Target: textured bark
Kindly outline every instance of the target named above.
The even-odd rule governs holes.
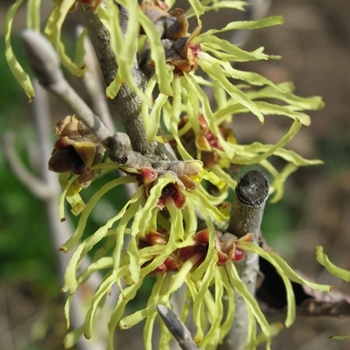
[[[269,192],[269,184],[265,174],[255,169],[244,174],[238,182],[235,192],[235,196],[232,208],[228,232],[240,238],[248,233],[253,233],[253,242],[257,243],[259,238],[261,221],[263,216],[264,208]],[[245,348],[247,344],[247,340],[248,318],[246,306],[244,300],[240,294],[235,293],[235,319],[230,332],[225,339],[223,344],[218,348],[221,350],[241,350]],[[259,270],[259,262],[257,254],[246,254],[245,259],[236,265],[241,278],[251,294],[255,293],[257,275]]]
[[[129,135],[133,149],[138,152],[144,155],[149,154],[154,154],[155,149],[155,145],[147,141],[141,114],[141,101],[131,89],[126,84],[122,84],[119,92],[115,99],[111,101],[114,110],[122,121],[128,135]],[[117,66],[115,56],[110,45],[110,35],[97,16],[90,7],[81,6],[86,25],[100,65],[105,82],[108,85],[113,81],[117,73]],[[143,88],[147,81],[145,76],[139,68],[135,57],[134,63],[132,67],[132,74],[135,81],[139,87]],[[120,22],[123,30],[125,33],[128,16],[124,8],[120,8]]]

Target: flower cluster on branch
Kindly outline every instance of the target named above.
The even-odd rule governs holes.
[[[195,341],[204,349],[213,349],[224,340],[232,325],[235,316],[234,293],[241,294],[247,306],[249,319],[248,342],[252,348],[256,342],[256,322],[260,325],[269,349],[273,332],[254,297],[242,281],[236,267],[249,254],[258,254],[271,263],[281,275],[287,290],[288,307],[285,325],[289,326],[295,318],[295,302],[290,279],[325,292],[331,287],[311,283],[298,276],[277,254],[264,252],[250,232],[239,238],[227,231],[230,219],[230,205],[225,201],[238,182],[229,174],[235,174],[245,165],[257,165],[265,169],[272,177],[271,192],[274,202],[281,198],[285,179],[300,166],[319,164],[319,160],[306,160],[294,152],[284,148],[302,126],[310,124],[309,116],[302,111],[321,108],[323,103],[320,97],[303,98],[294,95],[292,83],[276,84],[256,73],[238,70],[232,66],[236,62],[275,59],[280,57],[264,54],[263,48],[247,51],[216,35],[235,30],[250,30],[282,24],[282,18],[276,16],[254,21],[234,21],[220,29],[202,30],[201,15],[214,10],[227,9],[244,10],[244,1],[190,0],[188,11],[174,7],[175,1],[147,0],[56,0],[43,29],[46,38],[54,45],[62,65],[73,75],[80,77],[85,73],[83,42],[85,30],[78,39],[75,60],[68,56],[61,37],[62,27],[70,12],[82,6],[90,20],[105,29],[107,36],[99,38],[112,53],[108,58],[116,71],[106,89],[106,98],[116,102],[124,86],[132,92],[132,97],[123,99],[126,104],[132,99],[137,102],[133,112],[135,123],[140,124],[146,144],[169,145],[176,161],[163,154],[157,158],[145,152],[139,155],[150,160],[148,165],[132,163],[128,157],[104,157],[104,151],[110,147],[106,140],[119,135],[106,132],[102,138],[93,128],[95,119],[87,121],[83,111],[63,119],[56,128],[57,140],[49,164],[50,169],[61,173],[60,180],[63,190],[59,206],[60,219],[64,221],[64,202],[68,200],[74,215],[80,216],[75,233],[61,248],[62,253],[75,249],[66,273],[63,291],[68,293],[66,315],[69,323],[69,305],[76,290],[94,273],[102,272],[103,281],[93,296],[82,327],[71,332],[66,339],[66,347],[73,346],[83,333],[88,339],[93,335],[94,321],[114,285],[120,286],[121,294],[110,316],[108,349],[112,349],[115,326],[125,329],[145,320],[144,336],[146,349],[151,349],[158,303],[171,307],[171,297],[181,286],[186,285],[181,317],[184,322],[191,316],[196,328]],[[285,116],[292,120],[289,130],[276,144],[240,144],[232,128],[232,121],[249,113],[255,115],[262,123],[267,115]],[[119,211],[94,233],[87,237],[83,236],[92,210],[106,193],[133,182],[138,188]],[[6,56],[13,73],[31,100],[35,94],[29,77],[17,60],[11,46],[11,29],[16,11],[24,0],[17,0],[8,11],[5,28]],[[128,315],[126,307],[136,296],[144,281],[150,275],[155,276],[155,282],[145,308]],[[126,175],[106,183],[94,193],[86,203],[81,196],[82,191],[98,174],[119,169]],[[28,2],[27,28],[40,33],[40,0]],[[158,348],[167,349],[172,335],[163,327]],[[279,157],[287,164],[279,172],[270,161],[271,155]],[[92,264],[81,271],[82,258],[94,251]],[[197,26],[191,30],[188,21],[189,17],[196,17]],[[224,312],[223,295],[228,298]],[[125,114],[123,121],[129,117],[127,108]],[[213,96],[212,104],[207,95]]]

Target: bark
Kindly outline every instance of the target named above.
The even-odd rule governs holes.
[[[253,233],[253,242],[258,243],[260,232],[260,228],[264,210],[269,191],[269,184],[265,175],[261,171],[253,170],[244,174],[238,182],[235,192],[235,196],[232,208],[229,226],[227,231],[239,238],[248,233]],[[244,300],[240,294],[235,293],[235,319],[231,329],[224,342],[219,348],[221,350],[244,350],[247,344],[248,315]],[[246,285],[251,294],[255,293],[257,275],[259,270],[259,261],[257,254],[246,254],[245,259],[236,265],[242,280]]]

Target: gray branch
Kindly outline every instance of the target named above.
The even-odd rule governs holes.
[[[115,132],[115,126],[111,116],[105,94],[104,84],[102,84],[102,80],[101,71],[91,41],[87,35],[84,40],[84,47],[85,53],[84,57],[85,65],[87,69],[82,79],[85,87],[91,100],[92,110],[100,117],[102,121],[111,132]],[[81,34],[84,29],[82,26],[77,26],[77,37]]]
[[[36,146],[40,162],[38,165],[37,174],[35,175],[24,166],[13,146],[10,139],[5,140],[4,148],[3,148],[6,159],[15,175],[28,189],[44,203],[45,212],[50,230],[53,248],[57,254],[59,279],[62,284],[66,267],[71,257],[71,253],[63,254],[58,252],[60,246],[73,234],[73,229],[68,219],[65,223],[59,222],[57,208],[58,199],[60,192],[60,188],[56,174],[48,171],[47,164],[52,146],[51,136],[52,128],[50,121],[50,113],[46,93],[35,80],[36,97],[33,102],[32,107],[38,142]],[[71,307],[71,322],[74,327],[79,327],[84,321],[83,315],[86,301],[83,290],[78,290],[76,296],[73,300]],[[82,350],[101,350],[104,348],[103,343],[103,338],[94,343],[90,342],[82,338],[78,340],[78,348]],[[86,283],[84,287],[92,292],[97,289],[101,281],[101,277],[95,273]],[[82,265],[82,269],[90,264],[89,258],[84,258]]]
[[[115,99],[111,101],[113,107],[125,126],[126,132],[129,136],[134,150],[144,154],[154,154],[155,145],[148,142],[142,120],[141,111],[141,101],[131,89],[126,84],[122,84],[119,92]],[[110,45],[110,34],[90,7],[81,6],[91,41],[95,49],[96,55],[100,64],[103,76],[107,86],[113,81],[117,73],[117,66],[115,56]],[[132,76],[141,88],[145,86],[147,81],[145,76],[139,68],[135,57],[134,63],[132,67]],[[124,8],[120,8],[120,22],[124,33],[127,26],[128,15]]]
[[[45,199],[53,195],[52,194],[49,187],[33,174],[27,170],[20,158],[15,150],[13,143],[14,139],[14,135],[11,133],[6,133],[2,139],[1,142],[3,152],[11,170],[20,181],[23,184],[37,197],[41,199]]]
[[[130,139],[134,151],[139,152],[143,155],[157,155],[164,160],[174,158],[164,145],[154,142],[148,142],[146,136],[141,113],[141,101],[131,89],[126,84],[122,84],[118,94],[115,99],[110,102],[112,106],[122,122]],[[110,46],[110,34],[90,7],[86,6],[81,6],[82,11],[91,41],[95,49],[96,55],[100,65],[105,82],[108,85],[113,81],[117,73],[118,68],[116,62],[115,56]],[[139,67],[136,56],[131,71],[133,78],[138,86],[142,89],[146,86],[147,78]],[[124,33],[126,32],[128,17],[127,11],[122,7],[120,7],[120,15],[119,19],[121,27]]]
[[[28,60],[29,63],[40,84],[46,89],[61,99],[84,123],[95,135],[108,151],[110,159],[121,165],[125,165],[136,168],[142,166],[151,166],[152,162],[151,159],[131,150],[130,138],[126,134],[120,133],[112,133],[92,111],[70,85],[64,77],[60,65],[58,56],[51,44],[40,34],[30,30],[23,30],[22,37],[24,42]]]
[[[174,337],[177,341],[182,350],[200,350],[200,348],[193,340],[190,332],[185,325],[172,310],[167,307],[163,305],[157,305],[158,312],[166,326],[170,332]]]
[[[232,207],[229,226],[227,231],[239,238],[248,233],[253,233],[253,242],[258,243],[260,232],[260,228],[265,205],[269,191],[269,185],[267,177],[261,171],[253,170],[244,174],[239,181],[236,188],[234,201]],[[224,342],[219,348],[221,350],[227,350],[231,349],[240,350],[245,349],[247,342],[248,316],[246,306],[243,298],[239,293],[235,293],[235,319],[231,329]],[[246,254],[245,259],[236,265],[240,276],[251,294],[255,294],[256,280],[259,269],[258,258],[257,254]]]

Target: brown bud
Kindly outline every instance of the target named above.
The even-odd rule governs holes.
[[[75,174],[80,175],[78,179],[79,183],[85,187],[89,185],[95,176],[96,172],[90,169],[95,165],[101,162],[105,153],[105,149],[103,146],[84,124],[74,115],[72,116],[68,116],[58,122],[55,128],[56,135],[60,137],[55,144],[51,157],[49,160],[49,169],[59,173],[72,171]]]

